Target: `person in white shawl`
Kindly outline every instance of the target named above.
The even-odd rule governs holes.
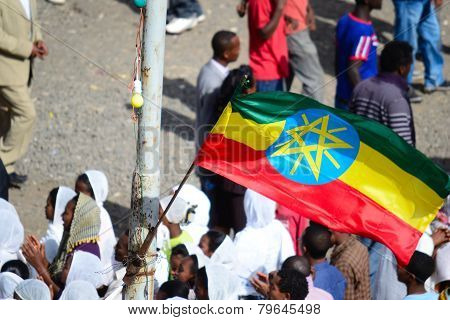
[[[249,281],[256,272],[268,273],[274,270],[279,270],[284,260],[291,256],[295,255],[292,240],[288,232],[281,222],[275,219],[276,203],[268,198],[252,190],[247,190],[244,199],[244,204],[247,220],[246,227],[236,235],[234,242],[236,255],[236,268],[237,274],[241,279],[241,290],[240,294],[244,296],[257,296],[257,293]]]
[[[197,300],[237,300],[240,287],[240,280],[233,272],[227,269],[224,265],[218,264],[213,264],[209,263],[203,268],[199,269],[196,279],[195,292]]]
[[[66,288],[72,281],[82,280],[90,283],[97,289],[103,286],[105,281],[104,282],[103,276],[102,265],[100,259],[96,256],[90,253],[82,251],[75,251],[73,255],[67,277],[65,281]],[[64,281],[64,269],[62,279]]]
[[[4,272],[0,273],[0,300],[12,300],[13,298],[14,291],[18,284],[25,280],[22,279],[22,278],[15,274],[10,272]]]
[[[43,281],[35,279],[29,279],[21,282],[17,285],[14,291],[14,300],[50,300],[52,299],[50,290],[46,284]]]
[[[75,191],[82,192],[94,198],[100,209],[100,215],[101,223],[99,235],[100,239],[98,243],[100,248],[100,253],[103,269],[106,271],[105,276],[105,280],[108,284],[112,282],[114,278],[114,272],[113,268],[114,260],[114,248],[117,243],[111,219],[109,214],[103,206],[104,202],[107,198],[108,194],[108,182],[104,173],[97,170],[89,170],[77,178]],[[86,176],[88,181],[84,181]]]
[[[76,280],[69,283],[65,288],[60,296],[59,300],[98,300],[99,298],[98,294],[95,287],[90,282],[82,280]]]
[[[0,209],[0,269],[3,264],[11,260],[15,260],[19,258],[19,251],[21,247],[24,240],[24,229],[22,224],[17,213],[13,207],[7,206],[6,207],[5,202]]]
[[[185,184],[179,192],[178,197],[184,200],[188,205],[187,215],[181,224],[181,228],[187,231],[192,238],[194,243],[198,244],[202,236],[208,231],[209,215],[211,205],[209,200],[205,193],[191,184]],[[172,187],[174,194],[179,186]]]
[[[67,203],[76,196],[76,193],[70,188],[61,185],[60,187],[53,189],[50,193],[47,199],[46,212],[46,217],[49,221],[47,230],[45,235],[40,239],[40,243],[44,244],[46,257],[48,262],[51,263],[56,256],[64,231],[62,215],[64,213]]]
[[[0,198],[0,210],[2,209],[9,210],[13,212],[17,215],[18,215],[16,210],[14,206],[6,200],[5,200],[2,198]]]

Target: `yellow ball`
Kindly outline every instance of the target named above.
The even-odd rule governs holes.
[[[131,100],[131,105],[135,108],[139,108],[143,106],[144,100],[141,94],[135,93],[134,95],[133,93]]]

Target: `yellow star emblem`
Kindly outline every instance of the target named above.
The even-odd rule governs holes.
[[[328,130],[329,115],[321,117],[310,123],[305,113],[301,115],[305,124],[288,130],[285,132],[292,138],[275,146],[276,150],[270,157],[284,156],[298,154],[289,175],[294,175],[303,159],[305,159],[315,177],[317,182],[319,178],[323,159],[323,155],[332,163],[336,169],[340,169],[340,165],[328,150],[333,149],[350,149],[354,147],[332,134],[347,130],[346,126]],[[313,133],[319,136],[317,143],[307,145],[303,138],[308,133]],[[314,159],[312,153],[314,152],[316,153]]]

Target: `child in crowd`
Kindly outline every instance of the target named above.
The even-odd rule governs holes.
[[[107,198],[108,192],[108,180],[103,172],[95,170],[88,170],[77,178],[75,186],[75,190],[77,193],[81,192],[95,200],[100,210],[101,226],[99,234],[99,244],[101,252],[101,259],[104,270],[108,270],[105,275],[105,279],[109,284],[113,279],[114,275],[111,266],[113,264],[114,248],[116,244],[116,240],[114,231],[109,213],[106,210],[103,205]]]
[[[189,253],[185,245],[184,244],[180,244],[172,248],[172,253],[170,259],[170,279],[174,279],[179,269],[179,267],[184,258],[188,257]]]
[[[183,299],[188,300],[189,290],[187,284],[179,280],[171,280],[162,284],[156,295],[156,300],[164,300],[177,298],[179,299]]]
[[[403,300],[438,300],[438,293],[434,292],[427,292],[424,285],[426,280],[433,274],[435,266],[434,260],[428,255],[419,251],[415,251],[412,256],[406,268],[398,267],[397,274],[398,272],[398,280],[407,286],[407,295]]]
[[[67,203],[76,196],[76,193],[68,187],[61,186],[51,190],[47,199],[45,210],[45,214],[46,218],[49,222],[46,234],[41,238],[40,243],[42,243],[45,249],[45,254],[48,262],[51,263],[55,257],[64,232],[62,216],[65,210]]]
[[[378,45],[378,41],[371,20],[371,11],[375,9],[381,9],[382,4],[382,0],[356,0],[356,5],[353,11],[343,16],[338,22],[336,29],[336,70],[337,84],[335,102],[335,107],[341,109],[348,110],[353,89],[360,81],[371,77],[377,75],[377,57],[376,50]]]

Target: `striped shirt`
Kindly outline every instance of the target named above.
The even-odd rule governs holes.
[[[374,77],[360,82],[354,89],[350,104],[350,111],[356,114],[364,116],[379,122],[390,128],[408,143],[415,146],[415,133],[413,116],[411,106],[407,94],[408,86],[406,81],[398,75],[394,74],[382,73]]]

